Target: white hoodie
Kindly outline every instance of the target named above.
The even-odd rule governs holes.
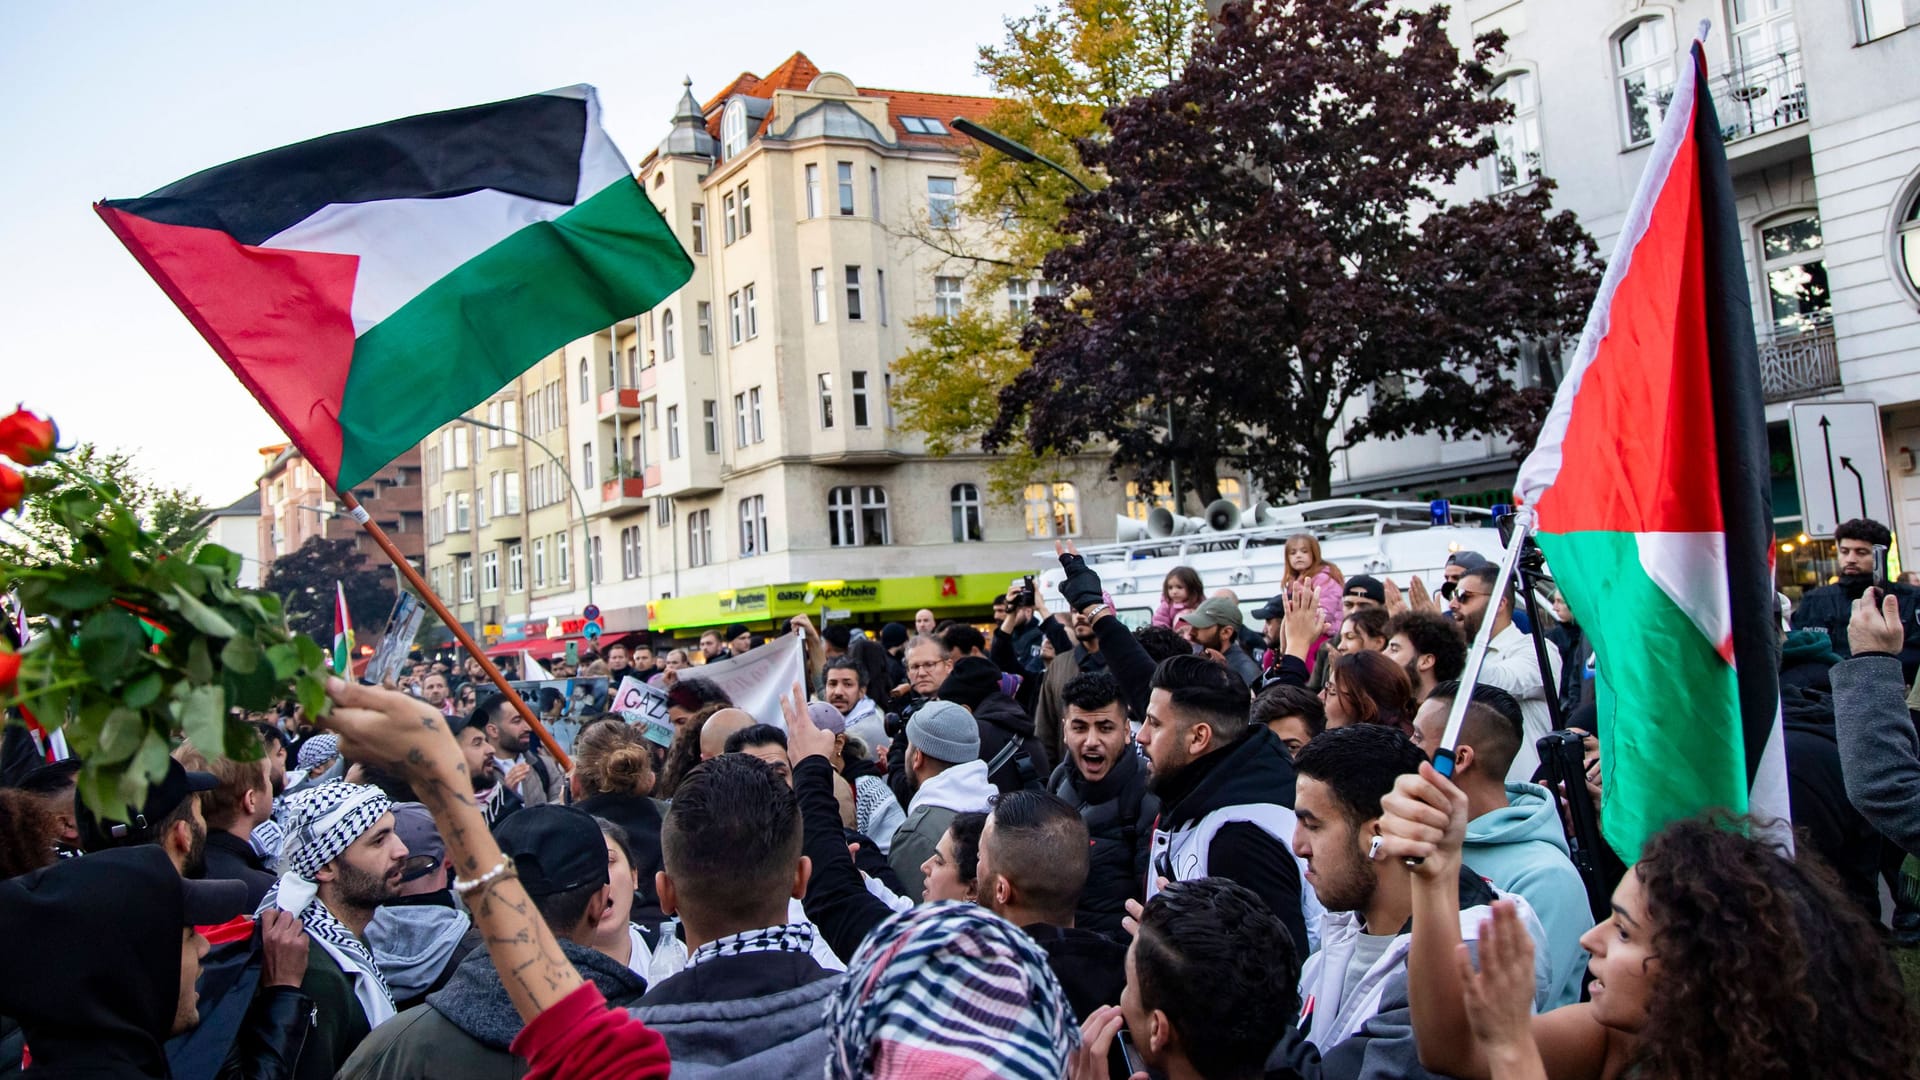
[[[915,792],[907,809],[909,818],[921,807],[928,806],[951,810],[957,813],[984,812],[989,809],[990,800],[999,790],[989,782],[986,762],[976,759],[947,769],[925,781]]]

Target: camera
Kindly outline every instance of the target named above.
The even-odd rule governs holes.
[[[1036,590],[1035,579],[1031,574],[1023,577],[1023,586],[1017,597],[1018,606],[1030,608],[1035,606],[1036,600]]]

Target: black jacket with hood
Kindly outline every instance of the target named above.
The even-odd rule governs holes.
[[[1042,788],[1050,770],[1048,755],[1035,734],[1034,720],[1011,698],[999,689],[999,669],[983,658],[965,658],[955,664],[953,672],[939,687],[939,698],[962,705],[974,716],[980,734],[980,759],[990,765],[989,780],[1003,793]],[[1012,754],[1001,760],[1002,752],[1018,740]]]
[[[1089,872],[1075,918],[1079,927],[1115,936],[1121,932],[1127,899],[1142,899],[1151,850],[1153,823],[1161,808],[1158,797],[1147,791],[1148,767],[1131,741],[1100,781],[1089,784],[1082,778],[1073,759],[1061,762],[1050,779],[1047,789],[1077,809],[1088,829],[1091,845]]]

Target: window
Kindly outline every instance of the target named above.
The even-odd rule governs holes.
[[[828,303],[827,286],[824,268],[813,268],[810,272],[810,281],[812,290],[813,320],[816,324],[824,323],[828,317]]]
[[[587,571],[591,582],[596,584],[605,583],[603,556],[603,542],[601,536],[593,536],[589,538],[587,547],[588,557]]]
[[[736,416],[736,446],[743,448],[747,446],[749,441],[748,414],[745,393],[734,395],[734,405]]]
[[[821,425],[823,429],[833,429],[834,423],[832,392],[832,377],[830,373],[822,373],[817,376],[819,408]]]
[[[466,532],[470,530],[471,524],[471,492],[458,492],[454,497],[454,532]]]
[[[712,315],[710,302],[700,300],[696,305],[698,341],[699,350],[702,355],[711,355],[713,350],[712,331]]]
[[[582,444],[581,450],[582,470],[582,476],[585,482],[589,484],[596,482],[596,474],[594,470],[593,451],[593,446],[591,442]]]
[[[620,536],[621,564],[623,580],[641,576],[641,550],[640,529],[637,525],[622,529]]]
[[[630,439],[631,451],[630,461],[636,470],[643,473],[647,465],[647,459],[644,435],[636,434]]]
[[[837,162],[837,177],[839,212],[841,216],[851,216],[855,213],[853,175],[853,165],[849,162]]]
[[[885,425],[890,431],[895,425],[895,421],[893,401],[893,374],[889,371],[883,374],[883,405]]]
[[[768,544],[768,528],[764,496],[758,495],[740,500],[738,505],[739,515],[739,553],[741,558],[749,558],[766,552]]]
[[[805,197],[806,217],[810,219],[819,217],[821,208],[820,203],[821,194],[819,168],[818,164],[807,164],[804,169],[805,181]]]
[[[1050,484],[1028,484],[1025,489],[1026,528],[1029,538],[1070,537],[1078,534],[1077,492],[1073,483],[1057,482]]]
[[[959,222],[956,195],[956,180],[952,177],[929,177],[928,182],[928,214],[931,227],[941,229],[952,228]]]
[[[563,532],[555,535],[555,543],[554,550],[557,581],[563,584],[570,582],[571,572],[570,545],[570,533]]]
[[[558,430],[563,424],[562,416],[564,384],[564,378],[553,380],[549,387],[547,398],[547,403],[549,412],[548,431]]]
[[[461,601],[470,602],[475,599],[473,567],[471,558],[467,556],[457,557],[457,567]]]
[[[741,292],[745,309],[746,335],[749,340],[758,336],[757,306],[755,300],[755,286],[750,284],[743,287]]]
[[[956,276],[937,276],[934,280],[934,314],[938,317],[956,317],[960,314],[962,302],[961,284],[963,279]]]
[[[981,500],[977,486],[970,483],[956,484],[950,490],[952,538],[955,543],[983,541],[983,532],[981,518]]]
[[[697,255],[706,254],[706,224],[703,204],[696,203],[691,206],[691,241],[692,253]]]
[[[1864,43],[1898,32],[1907,26],[1902,0],[1857,0],[1857,13],[1859,18],[1860,40]]]
[[[866,428],[870,426],[868,396],[867,371],[857,370],[850,373],[850,393],[853,423],[856,428]]]
[[[517,515],[521,513],[521,475],[517,470],[504,474],[504,499],[500,505],[500,512],[507,515]]]
[[[862,295],[861,270],[859,266],[847,266],[844,270],[845,275],[846,307],[847,318],[851,321],[858,321],[862,319]]]
[[[498,448],[500,444],[500,433],[498,429],[501,421],[499,402],[495,401],[486,402],[486,421],[490,426],[485,429],[488,449]]]
[[[751,425],[752,441],[757,444],[763,442],[765,437],[763,421],[761,388],[757,386],[748,389],[748,399],[751,416]]]
[[[1009,312],[1015,318],[1024,321],[1030,314],[1029,281],[1015,278],[1007,282]]]
[[[1628,146],[1650,142],[1672,96],[1676,75],[1673,59],[1674,43],[1670,25],[1665,18],[1657,17],[1638,21],[1615,37],[1614,44],[1618,85],[1623,107],[1624,134]]]
[[[443,594],[443,583],[444,579],[443,568],[439,566],[434,566],[431,571],[430,579],[431,583],[431,587],[436,594]]]
[[[1906,286],[1920,299],[1920,185],[1911,185],[1906,205],[1895,231],[1895,261],[1903,276]]]
[[[747,144],[747,120],[744,102],[737,98],[728,103],[723,113],[722,122],[722,153],[724,158],[730,159],[743,152]]]
[[[748,184],[744,183],[739,186],[740,226],[740,235],[743,237],[751,233],[751,209],[750,188]]]
[[[704,509],[687,513],[688,565],[693,568],[706,565],[712,561],[710,511]]]
[[[667,443],[669,460],[677,460],[681,455],[679,420],[679,405],[672,405],[667,408]]]
[[[674,317],[673,312],[669,310],[662,313],[660,327],[661,356],[664,361],[673,361],[676,357],[676,351]]]
[[[1492,100],[1508,102],[1513,111],[1509,118],[1494,125],[1494,173],[1496,189],[1504,191],[1530,182],[1541,175],[1541,143],[1536,82],[1532,73],[1523,71],[1510,74],[1499,82],[1490,93]]]
[[[535,588],[545,587],[547,578],[546,569],[546,542],[544,537],[534,539],[532,546],[532,562],[533,584]]]
[[[1808,213],[1773,221],[1760,229],[1764,277],[1775,336],[1787,336],[1808,332],[1829,324],[1831,320],[1831,297],[1824,265],[1820,219],[1816,214]]]
[[[1163,507],[1172,509],[1171,489],[1169,481],[1155,481],[1148,492],[1140,481],[1129,481],[1126,486],[1125,517],[1144,522],[1153,509]]]
[[[1223,477],[1218,480],[1217,486],[1220,498],[1231,501],[1243,510],[1246,510],[1245,494],[1240,479],[1232,477]]]
[[[717,416],[717,402],[713,400],[705,400],[702,404],[702,414],[705,452],[715,454],[719,452],[719,422]]]
[[[501,402],[501,424],[505,430],[501,433],[504,446],[517,446],[519,439],[519,402],[513,398]]]
[[[585,404],[590,400],[591,392],[591,379],[588,359],[582,358],[578,366],[578,386],[579,402]]]
[[[620,387],[618,367],[618,356],[617,347],[611,347],[607,357],[608,371],[606,382],[609,389],[616,389]]]
[[[450,471],[453,467],[453,442],[455,429],[451,426],[441,431],[440,455],[441,469]],[[273,497],[276,502],[284,499],[284,482],[275,481]]]
[[[515,594],[525,592],[525,572],[523,546],[516,543],[509,546],[507,550],[508,580],[508,592]]]
[[[461,426],[453,429],[454,468],[459,469],[468,468],[471,450],[471,427]]]
[[[884,326],[888,325],[888,302],[886,282],[886,274],[884,269],[876,269],[877,283],[877,298],[878,312],[880,325]]]
[[[843,486],[830,489],[828,506],[829,512],[830,541],[833,546],[879,546],[891,543],[887,498],[883,488],[876,486]]]
[[[481,565],[481,591],[490,593],[499,591],[500,582],[499,575],[499,557],[497,551],[489,551],[482,554]]]
[[[730,342],[736,346],[744,340],[744,328],[743,311],[740,292],[736,291],[730,294],[728,298],[730,321]]]
[[[723,195],[723,227],[724,243],[730,245],[738,239],[738,215],[736,193],[730,192]]]
[[[869,216],[877,222],[880,218],[879,179],[879,171],[878,167],[869,166],[869,195],[870,209]]]
[[[900,118],[902,126],[910,133],[937,136],[942,136],[948,133],[944,124],[940,120],[930,117],[904,116]]]

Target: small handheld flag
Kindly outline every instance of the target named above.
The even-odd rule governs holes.
[[[354,637],[349,610],[342,583],[336,581],[336,604],[332,667],[336,674],[346,677],[350,675],[354,643]]]

